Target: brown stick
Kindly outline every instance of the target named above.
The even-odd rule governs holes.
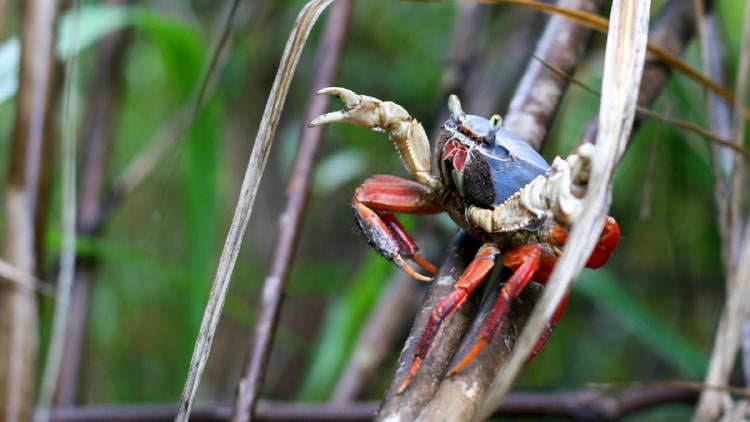
[[[478,244],[463,231],[459,231],[450,244],[443,262],[424,299],[411,330],[386,396],[377,414],[377,421],[398,417],[402,420],[414,420],[434,395],[443,376],[447,372],[450,360],[477,310],[479,295],[474,295],[453,314],[442,322],[440,330],[434,339],[432,346],[406,391],[400,394],[396,394],[414,359],[414,352],[424,332],[431,315],[433,307],[453,290],[453,286],[477,251]]]
[[[669,403],[693,403],[698,397],[698,390],[671,387],[647,387],[629,389],[613,395],[587,390],[552,392],[518,392],[508,394],[493,416],[553,417],[583,420],[616,420],[653,407]],[[257,405],[256,421],[370,421],[378,403],[372,402],[305,404],[291,402],[260,400]],[[171,421],[177,408],[175,404],[74,407],[54,409],[51,416],[53,422],[143,422]],[[195,408],[190,421],[203,422],[228,420],[231,410],[229,405],[219,404],[203,404]]]
[[[252,417],[264,377],[274,333],[277,325],[283,290],[288,278],[288,273],[295,250],[300,230],[302,214],[306,206],[312,178],[312,171],[321,137],[322,129],[305,127],[302,131],[299,145],[287,191],[287,202],[284,210],[280,217],[279,236],[275,244],[271,267],[264,283],[261,302],[253,338],[253,345],[249,348],[242,379],[240,380],[234,405],[232,419],[236,421],[247,421]],[[336,72],[352,4],[350,0],[340,0],[334,4],[328,17],[316,57],[316,73],[304,116],[305,123],[326,112],[329,102],[328,96],[318,96],[314,94],[320,88],[332,85]]]
[[[19,80],[19,87],[16,97],[16,117],[13,130],[10,170],[5,196],[5,230],[3,234],[4,258],[11,265],[28,274],[35,274],[38,261],[35,251],[35,241],[39,236],[37,224],[41,212],[39,208],[40,199],[39,192],[43,169],[43,153],[50,141],[51,102],[54,86],[54,24],[56,12],[55,0],[30,0],[25,3],[22,30],[22,51]],[[38,323],[36,294],[33,289],[24,288],[18,284],[1,280],[0,285],[0,420],[28,420],[31,416],[34,373],[36,364]]]
[[[695,16],[692,2],[680,0],[671,0],[660,10],[658,15],[655,19],[649,34],[649,43],[675,55],[679,55],[693,35],[695,24]],[[665,63],[658,60],[652,55],[647,53],[643,76],[638,98],[638,105],[642,107],[649,107],[665,86],[668,78],[671,73],[670,68]],[[598,129],[598,121],[595,117],[588,124],[584,134],[581,138],[581,142],[595,140]],[[643,115],[636,115],[634,130],[638,128],[643,120]]]
[[[541,149],[543,142],[556,114],[564,92],[568,85],[568,80],[550,69],[538,60],[531,60],[511,102],[508,112],[504,119],[504,126],[510,131],[519,135],[537,150]],[[551,16],[542,38],[539,41],[535,50],[537,56],[568,74],[573,74],[583,54],[592,34],[591,30],[577,25],[571,21],[559,16]],[[565,2],[561,5],[567,8],[595,12],[600,10],[603,2],[599,0],[577,0]]]

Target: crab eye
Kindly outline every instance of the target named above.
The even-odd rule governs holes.
[[[490,117],[490,125],[491,129],[493,132],[498,128],[502,126],[502,124],[503,120],[501,116],[497,114],[494,115]]]

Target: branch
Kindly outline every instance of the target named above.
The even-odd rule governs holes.
[[[695,25],[695,15],[691,2],[682,0],[670,0],[660,11],[654,22],[649,35],[649,44],[661,51],[666,52],[674,56],[679,55],[693,36]],[[641,84],[638,93],[638,106],[646,108],[651,105],[658,95],[662,92],[671,73],[671,69],[667,63],[661,60],[652,52],[647,55]],[[580,142],[596,140],[599,120],[595,118],[589,122]],[[635,115],[633,131],[637,130],[643,120],[644,115]]]
[[[453,314],[442,322],[440,330],[434,339],[432,346],[406,391],[401,394],[396,393],[414,358],[414,352],[430,318],[433,307],[453,290],[453,286],[474,256],[479,245],[463,231],[459,230],[448,247],[445,258],[424,299],[406,342],[406,346],[401,354],[396,371],[377,415],[377,420],[386,420],[397,417],[403,420],[415,420],[425,405],[430,401],[438,387],[454,353],[477,310],[479,295],[474,295],[468,300]]]
[[[9,265],[26,274],[35,274],[41,259],[35,244],[41,237],[40,223],[46,219],[42,187],[51,140],[52,100],[54,89],[54,25],[57,6],[55,0],[30,0],[24,3],[23,21],[20,26],[22,41],[20,71],[10,157],[10,168],[5,191],[5,220],[3,238],[3,258]],[[38,316],[36,292],[16,283],[0,280],[0,328],[0,420],[30,420],[32,411],[33,383],[37,357]]]
[[[514,95],[503,123],[508,130],[521,136],[526,141],[536,149],[540,150],[549,128],[552,124],[565,90],[568,85],[568,80],[546,66],[540,60],[531,60]],[[543,35],[537,45],[534,54],[545,62],[549,63],[566,74],[573,74],[584,52],[584,47],[588,46],[592,31],[565,18],[556,15],[551,17]],[[598,12],[601,8],[603,2],[599,0],[578,0],[562,2],[565,8]]]
[[[663,386],[628,389],[616,394],[607,394],[597,391],[585,390],[553,392],[517,392],[508,394],[501,405],[494,411],[493,416],[552,417],[585,420],[618,420],[643,410],[667,403],[694,403],[698,395],[698,390]],[[364,402],[305,404],[290,402],[259,400],[256,413],[256,421],[370,421],[377,407],[377,402]],[[177,404],[153,404],[146,405],[71,407],[53,409],[51,416],[52,422],[150,422],[171,421],[177,409]],[[193,422],[227,421],[232,410],[228,404],[203,404],[196,407],[191,416]]]

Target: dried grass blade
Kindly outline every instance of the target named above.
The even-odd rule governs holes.
[[[52,322],[52,330],[43,373],[38,402],[38,408],[34,415],[34,422],[47,422],[50,418],[50,413],[60,373],[68,321],[71,292],[75,273],[76,217],[77,211],[76,196],[76,143],[77,126],[72,104],[78,72],[78,55],[72,55],[65,64],[64,94],[61,152],[62,187],[61,192],[61,220],[62,242],[59,259],[60,264],[56,289],[54,312]],[[78,43],[80,22],[80,0],[76,0],[72,6],[76,21],[72,28],[71,41],[74,46]]]
[[[298,16],[284,50],[279,68],[269,95],[243,181],[238,201],[212,286],[196,342],[188,374],[175,421],[187,421],[197,390],[199,382],[207,361],[224,304],[230,281],[247,225],[251,216],[259,184],[263,173],[279,119],[294,72],[311,29],[321,13],[333,0],[313,0],[306,4]]]
[[[750,303],[746,299],[750,293],[750,233],[744,220],[740,217],[739,204],[744,201],[745,187],[746,159],[736,154],[731,174],[728,221],[728,242],[722,246],[730,251],[726,259],[728,270],[726,288],[727,299],[719,321],[707,374],[704,383],[711,385],[727,385],[732,370],[739,345],[742,323],[750,310]],[[737,93],[734,104],[733,127],[735,143],[742,146],[745,135],[745,123],[744,110],[750,66],[750,2],[746,2],[745,6],[737,78],[735,89]],[[721,410],[722,404],[728,402],[726,394],[713,391],[703,390],[693,419],[697,421],[716,420]],[[743,238],[739,239],[744,226]],[[739,254],[732,253],[739,248]]]
[[[599,133],[597,137],[597,145],[592,166],[591,181],[585,200],[584,211],[579,221],[573,225],[566,250],[555,269],[542,297],[523,332],[507,365],[501,370],[476,419],[485,419],[510,388],[520,369],[543,329],[572,283],[573,279],[579,274],[596,241],[609,206],[611,180],[616,163],[624,151],[632,126],[645,56],[648,32],[649,11],[650,1],[626,2],[613,1],[605,58]]]

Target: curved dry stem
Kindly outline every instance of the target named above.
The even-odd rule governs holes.
[[[552,316],[574,280],[582,269],[597,240],[603,220],[607,213],[611,196],[611,182],[617,162],[625,150],[632,126],[646,51],[650,1],[640,1],[628,8],[622,1],[614,1],[612,6],[609,32],[605,57],[602,96],[599,116],[600,126],[591,173],[591,179],[585,199],[584,210],[579,221],[574,223],[570,233],[566,250],[554,270],[540,300],[508,361],[498,375],[480,410],[474,419],[484,418],[491,414],[492,410],[510,388],[524,361],[532,349],[547,322]]]
[[[310,128],[304,127],[301,132],[300,140],[287,189],[286,205],[279,219],[279,233],[275,244],[269,273],[264,282],[263,291],[253,338],[253,343],[248,352],[233,411],[233,421],[242,421],[250,419],[254,412],[255,403],[260,393],[279,316],[284,287],[288,279],[289,271],[296,247],[313,177],[312,173],[322,134],[322,128]],[[311,121],[314,117],[324,114],[328,107],[330,96],[315,95],[319,87],[333,85],[349,19],[352,5],[350,0],[341,0],[332,7],[326,23],[315,61],[316,74],[313,80],[303,121]]]
[[[243,180],[238,201],[220,259],[195,345],[176,420],[187,422],[201,376],[206,365],[226,297],[231,277],[252,211],[260,182],[291,81],[303,49],[312,27],[322,12],[333,0],[313,0],[307,4],[299,14],[283,52],[281,62],[270,93]]]

